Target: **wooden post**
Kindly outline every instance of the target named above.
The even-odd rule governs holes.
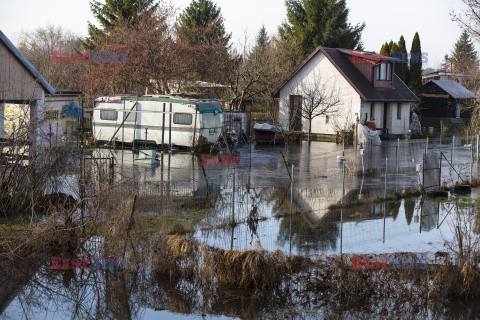
[[[203,175],[206,183],[207,191],[207,197],[209,197],[209,186],[208,179],[206,173],[206,172],[203,165],[200,165],[200,166],[202,170]]]
[[[111,186],[114,182],[114,166],[115,164],[114,157],[111,157],[110,160],[109,166],[110,172],[110,176],[109,183]]]

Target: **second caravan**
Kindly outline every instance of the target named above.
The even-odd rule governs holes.
[[[102,97],[95,100],[93,116],[93,128],[95,139],[99,141],[111,142],[113,141],[130,143],[135,142],[145,141],[159,145],[173,145],[185,147],[194,147],[200,142],[216,143],[222,132],[222,107],[218,101],[205,101],[193,100],[171,97],[143,96],[118,96],[116,97]]]

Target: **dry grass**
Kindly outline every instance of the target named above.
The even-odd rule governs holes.
[[[154,248],[153,270],[158,274],[177,281],[183,279],[192,282],[197,289],[215,295],[218,290],[240,290],[250,292],[275,292],[290,295],[295,292],[295,296],[314,296],[332,299],[336,297],[372,298],[377,297],[392,297],[399,300],[412,301],[419,299],[425,301],[452,298],[470,299],[479,297],[480,287],[478,267],[467,264],[461,267],[452,265],[434,265],[426,269],[357,270],[351,269],[350,256],[323,256],[315,259],[299,256],[289,256],[280,251],[269,252],[260,248],[243,251],[225,250],[198,243],[185,237],[162,235]],[[369,255],[365,258],[376,258],[411,257],[411,253],[388,255]]]

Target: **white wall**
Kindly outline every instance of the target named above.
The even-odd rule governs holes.
[[[403,134],[408,133],[409,127],[410,103],[406,102],[401,103],[393,102],[388,103],[387,120],[387,128],[389,129],[389,133],[394,134]],[[367,116],[367,121],[372,121],[370,116],[371,112],[371,105],[374,104],[374,121],[377,128],[384,128],[384,102],[365,102],[363,107],[361,111],[361,122],[363,123],[366,116]],[[401,119],[397,119],[397,110],[399,104],[401,108]]]
[[[338,112],[330,116],[327,125],[325,116],[320,116],[312,120],[312,133],[325,134],[335,134],[339,127],[345,128],[347,122],[354,125],[356,118],[355,114],[359,115],[361,102],[359,95],[330,61],[320,51],[282,88],[280,92],[279,111],[279,121],[280,125],[288,127],[289,117],[289,105],[290,95],[300,95],[302,81],[305,87],[315,82],[320,83],[320,87],[332,88],[331,91],[337,92],[340,99],[340,103],[338,107]],[[308,126],[309,124],[307,119],[302,119],[302,126],[303,132],[308,132]]]
[[[392,107],[392,126],[391,133],[394,134],[403,134],[408,133],[409,128],[410,112],[410,103],[402,102],[404,103],[395,103],[395,106]],[[397,119],[397,109],[399,105],[401,109],[401,119]]]

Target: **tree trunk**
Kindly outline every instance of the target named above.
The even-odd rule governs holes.
[[[308,141],[310,144],[311,138],[311,125],[312,119],[309,119],[309,123],[308,136]]]

